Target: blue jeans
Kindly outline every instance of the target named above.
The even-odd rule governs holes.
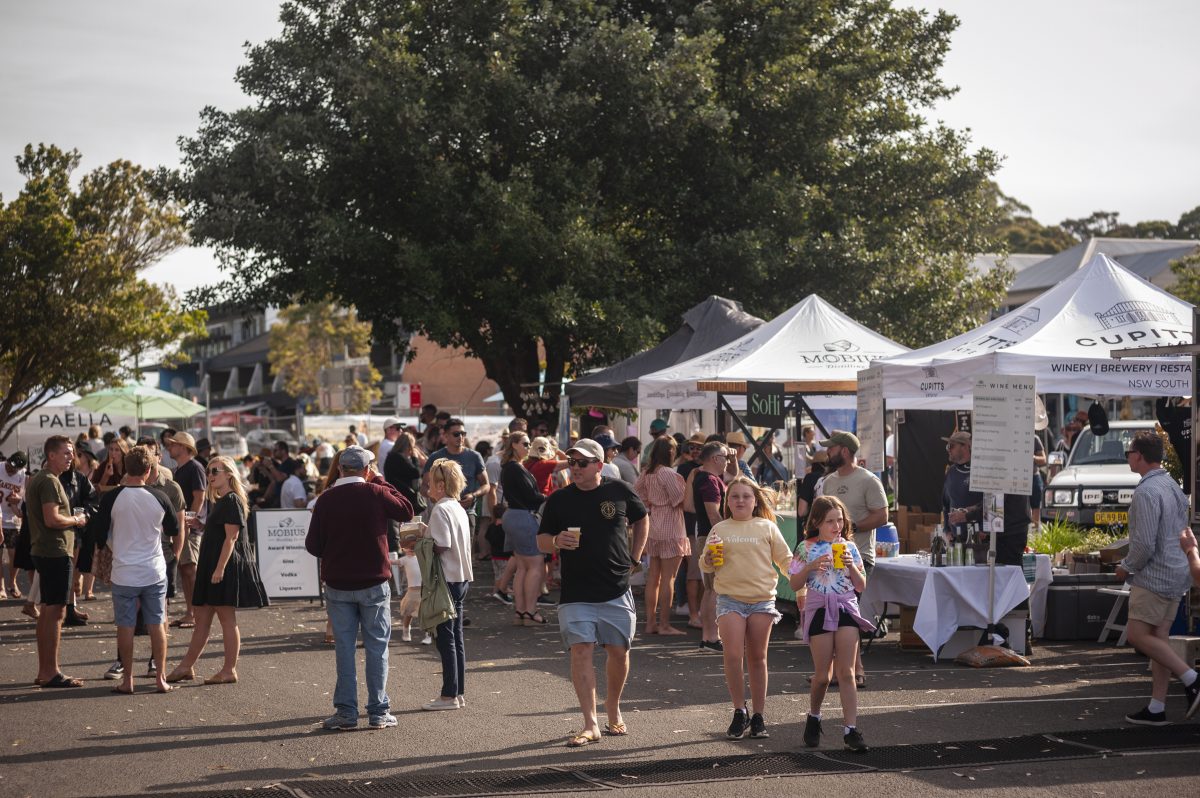
[[[443,678],[441,697],[453,698],[464,694],[465,662],[465,650],[463,632],[463,602],[468,590],[470,582],[446,582],[457,616],[436,626],[436,642],[442,660]]]
[[[391,632],[390,587],[387,581],[373,587],[360,590],[339,590],[326,586],[325,591],[328,615],[332,624],[335,638],[336,680],[333,702],[337,715],[358,719],[358,705],[355,653],[358,633],[361,628],[365,652],[365,672],[367,691],[367,711],[370,716],[382,715],[389,710],[389,700],[386,692],[388,647]]]

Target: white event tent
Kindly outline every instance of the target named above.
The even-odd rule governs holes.
[[[1024,305],[969,332],[937,344],[881,360],[883,391],[889,407],[969,407],[975,377],[987,374],[1034,375],[1038,392],[1120,396],[1179,396],[1191,394],[1192,372],[1190,356],[1174,356],[1112,359],[1111,350],[1192,343],[1193,306],[1131,272],[1101,253],[1060,283]]]
[[[857,384],[857,373],[881,358],[906,352],[907,348],[861,325],[814,294],[807,297],[777,317],[724,346],[689,360],[640,377],[638,381],[638,406],[642,408],[680,410],[711,409],[717,405],[717,392],[744,393],[746,381],[782,382],[789,393],[827,394],[855,392]]]

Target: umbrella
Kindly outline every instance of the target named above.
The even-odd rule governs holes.
[[[121,387],[98,391],[82,397],[75,404],[93,412],[107,412],[134,415],[139,423],[144,419],[185,418],[204,412],[206,407],[185,398],[141,383],[128,383]]]

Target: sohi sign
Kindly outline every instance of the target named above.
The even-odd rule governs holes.
[[[784,408],[784,383],[768,382],[747,382],[747,402],[745,419],[748,425],[776,428],[781,428],[784,424],[785,413]]]

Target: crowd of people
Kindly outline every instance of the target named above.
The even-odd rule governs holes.
[[[491,578],[486,595],[513,607],[513,627],[543,627],[554,607],[583,721],[565,744],[578,748],[629,731],[620,706],[640,618],[642,635],[684,636],[671,617],[682,609],[703,650],[721,653],[733,715],[726,734],[733,739],[766,737],[767,658],[780,575],[790,580],[800,612],[797,636],[807,642],[813,662],[805,745],[820,745],[823,701],[831,686],[841,693],[843,747],[856,753],[868,750],[856,718],[857,691],[867,685],[859,651],[860,635],[875,631],[856,603],[875,564],[874,530],[889,520],[883,481],[858,462],[859,439],[840,430],[819,441],[810,427],[802,431],[802,471],[794,480],[801,541],[790,547],[777,526],[777,487],[790,487],[792,478],[768,437],[747,460],[750,441],[740,432],[686,437],[655,418],[647,443],[602,425],[560,447],[545,424],[513,419],[495,447],[483,440],[471,447],[464,422],[427,406],[415,430],[397,418],[386,419],[381,440],[369,442],[352,426],[341,448],[316,439],[301,452],[283,443],[239,462],[214,452],[187,433],[168,429],[158,439],[116,434],[48,438],[42,467],[30,476],[24,454],[13,454],[0,469],[0,498],[7,572],[0,571],[2,593],[26,600],[21,610],[37,620],[38,683],[43,689],[81,686],[59,666],[62,626],[90,622],[80,603],[94,600],[96,582],[110,585],[119,657],[104,674],[121,694],[133,693],[134,638],[146,633],[152,646],[147,669],[160,693],[196,676],[215,619],[221,626],[224,659],[205,685],[235,684],[241,644],[236,611],[268,605],[250,542],[255,508],[311,508],[306,547],[319,561],[337,673],[328,730],[356,729],[360,721],[355,651],[360,637],[365,651],[366,711],[372,729],[396,726],[387,692],[388,654],[393,626],[410,642],[413,623],[442,658],[442,685],[424,710],[462,710],[467,706],[466,597],[474,581]],[[1187,507],[1161,478],[1161,445],[1139,435],[1129,453],[1132,468],[1144,476],[1134,498],[1131,554],[1120,567],[1140,594],[1130,601],[1130,639],[1155,661],[1152,702],[1130,722],[1161,724],[1169,674],[1185,684],[1189,717],[1200,705],[1196,675],[1164,642],[1169,600],[1189,578],[1200,580],[1200,556],[1190,532],[1178,535]],[[970,463],[970,435],[957,433],[947,438],[953,510],[974,513],[973,495],[951,478]],[[168,627],[192,630],[186,653],[171,669],[166,668]],[[594,657],[597,646],[605,651],[602,725]],[[1011,510],[1014,529],[1030,524],[1028,496]],[[645,567],[644,602],[638,608],[630,582]],[[393,586],[404,591],[396,613],[391,607]],[[170,597],[183,612],[168,618]],[[16,578],[22,571],[29,578],[23,593]],[[1162,541],[1179,537],[1172,555]],[[1015,556],[1004,543],[1002,561]]]

